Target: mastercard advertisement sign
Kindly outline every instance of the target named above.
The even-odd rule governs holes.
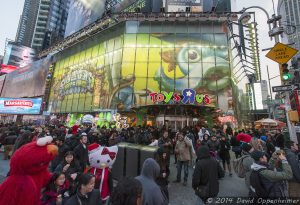
[[[21,114],[25,115],[27,114],[31,115],[36,114],[40,114],[41,106],[42,102],[42,98],[0,98],[0,114]]]

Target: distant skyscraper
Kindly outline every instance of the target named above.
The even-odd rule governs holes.
[[[20,18],[19,23],[18,29],[16,37],[16,42],[17,42],[25,46],[31,47],[31,44],[33,36],[35,26],[36,22],[37,15],[39,7],[39,4],[40,0],[25,0],[22,14]]]
[[[19,25],[16,41],[21,44],[27,46],[34,48],[38,51],[48,47],[52,44],[64,37],[69,5],[69,0],[25,0],[23,12],[20,20]]]
[[[293,25],[291,26],[287,26],[287,30],[286,34],[283,39],[282,39],[284,43],[293,43],[295,44],[291,45],[293,47],[299,50],[300,50],[300,0],[279,0],[278,5],[278,9],[277,7],[278,14],[282,15],[282,23],[285,25]],[[299,53],[297,56],[300,57]],[[296,27],[291,27],[294,26]]]

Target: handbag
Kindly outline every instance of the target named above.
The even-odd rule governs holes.
[[[207,198],[209,194],[209,183],[205,184],[207,185],[201,185],[197,187],[195,191],[196,195],[200,197],[202,199]]]

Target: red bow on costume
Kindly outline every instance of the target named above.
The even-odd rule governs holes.
[[[116,153],[115,152],[111,152],[106,148],[104,148],[101,154],[102,155],[107,155],[108,154],[113,161],[116,156]]]

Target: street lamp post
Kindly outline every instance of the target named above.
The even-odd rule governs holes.
[[[240,16],[241,22],[246,23],[250,20],[251,16],[246,11],[246,10],[251,9],[259,9],[263,11],[266,15],[268,20],[267,21],[269,28],[269,33],[268,31],[269,36],[271,39],[271,41],[274,36],[275,40],[275,44],[277,44],[279,41],[279,35],[280,35],[284,32],[284,28],[276,23],[278,22],[282,19],[281,15],[275,16],[277,15],[273,14],[272,17],[271,19],[268,13],[264,8],[257,6],[250,6],[252,7],[245,8],[240,12],[244,13]],[[289,91],[286,91],[285,94],[285,108],[287,120],[288,130],[289,130],[290,138],[297,142],[297,138],[295,129],[294,125],[290,122],[288,115],[288,111],[291,110],[290,99],[290,95]],[[273,26],[273,28],[271,28],[271,23]],[[279,65],[279,70],[281,66],[282,65]]]

